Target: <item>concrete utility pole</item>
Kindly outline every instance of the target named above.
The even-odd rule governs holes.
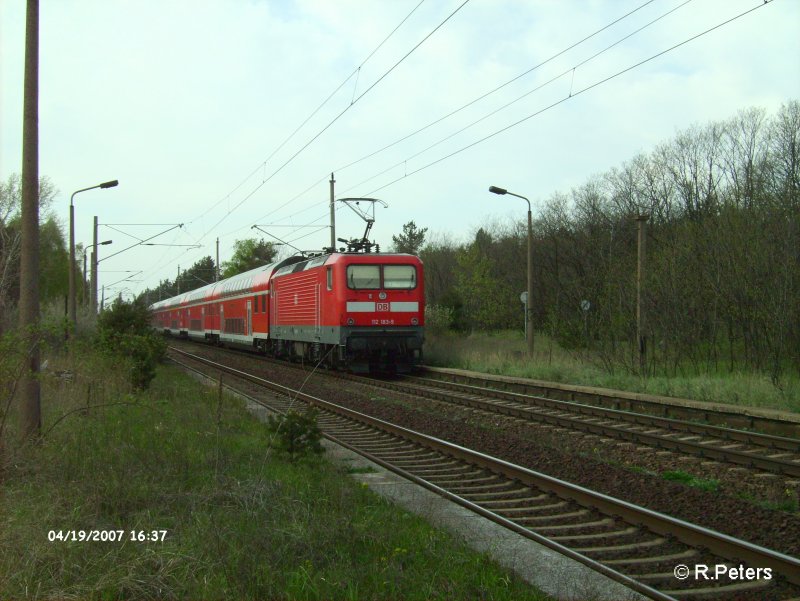
[[[91,305],[92,313],[95,317],[97,313],[97,300],[98,296],[97,292],[98,278],[99,248],[100,245],[107,245],[112,243],[112,240],[97,242],[98,227],[97,216],[94,216],[94,226],[93,241],[91,255]]]
[[[83,250],[83,271],[82,275],[83,283],[83,304],[86,305],[88,296],[87,291],[88,284],[87,275],[87,267],[88,251],[85,247]]]
[[[331,252],[335,252],[336,248],[335,223],[335,208],[334,187],[335,181],[334,177],[334,173],[332,171],[330,182],[330,223],[331,235],[330,240]]]
[[[180,268],[179,264],[177,269],[178,269],[176,281],[177,290],[177,294],[180,294]]]
[[[645,244],[646,240],[645,231],[645,224],[649,217],[646,215],[639,215],[636,219],[638,226],[638,242],[637,246],[638,250],[637,277],[637,306],[636,315],[637,327],[636,325],[639,362],[639,367],[640,375],[644,375],[646,370],[646,336],[644,331],[645,325],[645,316],[642,304],[642,288],[644,276],[645,260]]]
[[[93,222],[93,241],[92,254],[91,277],[91,303],[92,315],[96,317],[97,311],[97,294],[98,272],[98,217],[94,215]]]
[[[219,281],[219,239],[217,236],[216,243],[216,254],[215,273],[215,277],[214,281],[217,282]]]
[[[39,380],[40,364],[40,351],[38,337],[40,303],[39,294],[39,217],[38,144],[38,74],[39,52],[39,0],[27,0],[26,23],[23,126],[22,165],[21,263],[20,269],[19,325],[22,336],[29,335],[33,337],[29,343],[28,368],[22,372],[19,385],[22,402],[22,433],[25,438],[38,437],[41,431],[40,388]]]

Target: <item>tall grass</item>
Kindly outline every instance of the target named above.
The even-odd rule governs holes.
[[[125,377],[103,358],[87,355],[78,360],[52,359],[43,383],[45,437],[40,444],[15,451],[7,466],[0,499],[0,598],[30,598],[146,599],[161,598],[404,599],[541,599],[539,594],[505,573],[483,556],[466,550],[453,539],[409,513],[394,508],[322,459],[286,462],[267,448],[267,426],[253,419],[238,400],[224,397],[220,406],[216,388],[205,388],[172,368],[162,367],[149,392],[132,393]],[[167,530],[165,542],[48,542],[49,530]],[[68,416],[52,428],[58,416]]]
[[[683,377],[669,377],[658,374],[644,378],[619,370],[612,372],[604,368],[600,357],[590,351],[570,351],[563,349],[549,336],[536,333],[534,358],[528,358],[522,332],[502,332],[460,334],[450,333],[426,333],[425,359],[429,365],[458,368],[482,372],[571,384],[601,387],[705,401],[800,412],[800,377],[796,374],[786,374],[777,387],[766,374],[719,371],[699,374],[688,366]]]

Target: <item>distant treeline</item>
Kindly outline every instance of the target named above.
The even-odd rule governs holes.
[[[568,348],[592,348],[612,368],[635,366],[636,309],[637,215],[648,215],[643,303],[650,373],[676,374],[688,371],[755,369],[770,374],[776,382],[785,369],[800,370],[800,102],[790,101],[771,117],[762,109],[746,109],[733,118],[685,131],[651,151],[588,181],[567,193],[557,193],[534,209],[534,325]],[[460,329],[522,328],[523,309],[518,296],[526,287],[526,223],[482,227],[468,244],[430,239],[420,252],[425,263],[427,294],[434,319]]]

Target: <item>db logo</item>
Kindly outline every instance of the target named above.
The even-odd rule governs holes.
[[[377,311],[389,311],[389,303],[376,303],[376,307]]]

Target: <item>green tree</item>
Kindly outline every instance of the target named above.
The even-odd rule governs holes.
[[[195,262],[190,268],[184,270],[176,280],[164,279],[154,288],[147,288],[137,296],[137,300],[148,306],[151,304],[177,295],[179,289],[182,294],[214,282],[215,276],[215,263],[209,255]]]
[[[222,277],[227,278],[238,274],[272,262],[277,254],[276,244],[261,239],[249,238],[250,239],[238,240],[234,243],[234,253],[230,261],[222,262]]]
[[[396,236],[392,235],[393,245],[393,251],[400,253],[406,253],[414,255],[418,254],[424,243],[426,233],[429,228],[418,228],[413,220],[404,225],[402,233]]]
[[[40,270],[39,274],[40,298],[42,303],[64,297],[68,292],[68,276],[69,254],[62,230],[55,218],[51,216],[40,227]],[[79,286],[81,294],[84,287]]]
[[[519,304],[509,279],[498,277],[498,263],[492,256],[492,247],[495,242],[489,232],[482,228],[477,231],[474,242],[463,248],[458,257],[458,271],[455,291],[463,303],[463,310],[472,328],[493,330],[513,325],[513,308]]]
[[[213,260],[210,256],[206,256],[181,273],[179,278],[177,278],[176,283],[181,292],[193,290],[214,282],[215,269],[215,265]]]
[[[0,183],[0,316],[5,315],[7,307],[15,305],[19,294],[19,267],[21,244],[21,179],[19,174],[11,174],[6,181]],[[57,191],[48,177],[42,176],[39,182],[39,206],[42,217],[41,234],[41,261],[40,279],[42,287],[42,301],[47,300],[46,294],[54,294],[53,290],[58,288],[49,285],[45,278],[53,275],[53,265],[58,263],[62,258],[58,252],[52,259],[47,254],[53,247],[64,246],[64,240],[57,222],[49,209]],[[65,262],[63,276],[67,277]]]

